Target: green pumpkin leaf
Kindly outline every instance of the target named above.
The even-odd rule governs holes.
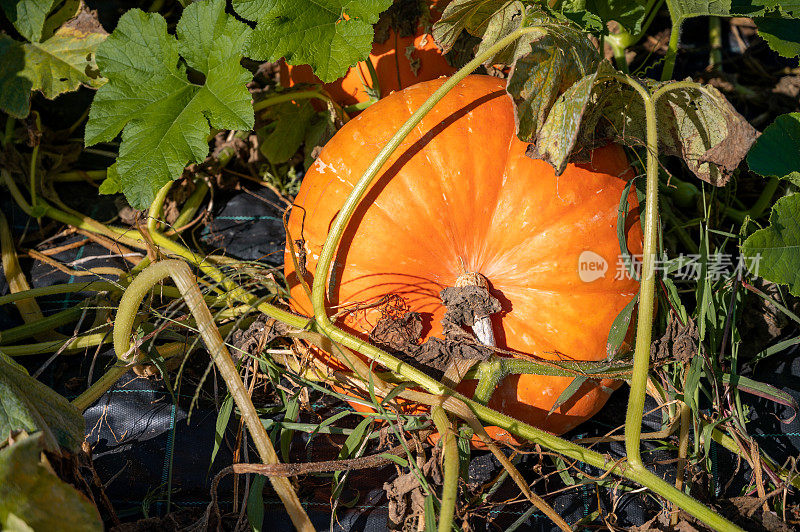
[[[257,22],[247,53],[248,57],[264,61],[276,61],[283,57],[289,64],[309,64],[322,82],[330,82],[343,75],[347,69],[368,57],[374,36],[373,25],[378,22],[379,14],[390,7],[392,0],[319,0],[304,2],[293,0],[233,0],[234,10],[243,18]]]
[[[742,254],[748,259],[746,263],[752,273],[774,283],[787,285],[791,294],[800,297],[800,193],[781,198],[776,202],[770,215],[770,226],[755,232],[747,238],[741,247]]]
[[[782,56],[792,58],[800,55],[800,19],[792,19],[781,17],[758,17],[753,20],[756,23],[759,35],[766,41],[770,48]]]
[[[25,369],[0,351],[0,441],[7,439],[13,431],[42,432],[44,444],[51,450],[55,451],[61,446],[71,450],[77,449],[84,440],[84,420],[81,412],[62,396],[29,375]]]
[[[800,185],[800,136],[800,113],[789,113],[777,117],[775,121],[765,129],[747,155],[747,162],[751,170],[765,177],[776,177],[790,181],[796,185]]]
[[[30,91],[39,90],[50,100],[65,92],[73,91],[82,85],[94,88],[102,86],[106,80],[99,76],[95,62],[95,52],[107,35],[90,13],[83,11],[79,16],[61,27],[45,41],[20,42],[0,34],[0,60],[5,66],[0,73],[0,109],[17,118],[25,118],[30,110]]]
[[[277,164],[286,162],[296,153],[306,136],[315,112],[308,100],[302,100],[295,102],[285,102],[267,108],[262,117],[272,122],[259,131],[260,143],[260,150],[270,163]]]
[[[46,463],[42,463],[40,456],[44,446],[40,435],[26,436],[22,435],[0,451],[0,527],[4,530],[56,530],[66,532],[79,532],[103,531],[103,525],[97,509],[77,490],[57,477]]]
[[[46,17],[58,2],[58,0],[0,0],[0,6],[8,19],[14,26],[17,31],[28,41],[37,42],[41,40]]]
[[[114,166],[120,187],[133,207],[140,209],[148,207],[158,190],[171,179],[178,179],[188,161],[201,162],[209,152],[207,138],[211,128],[248,130],[253,127],[254,118],[250,94],[245,85],[252,77],[239,63],[252,30],[226,13],[224,0],[202,0],[188,6],[177,25],[177,38],[167,33],[167,23],[161,16],[134,9],[122,16],[115,30],[97,51],[97,63],[109,82],[99,89],[91,108],[85,135],[86,145],[110,141],[122,131],[120,154]],[[189,82],[187,67],[205,76],[202,85]]]
[[[642,23],[647,13],[646,8],[647,1],[642,0],[567,0],[560,3],[559,8],[565,17],[577,23],[583,28],[598,33],[608,33],[607,24],[612,21],[616,22],[627,31],[634,34],[640,31]]]
[[[758,28],[758,32],[772,49],[785,57],[794,57],[800,54],[800,20],[793,20],[800,18],[800,2],[794,1],[784,2],[777,0],[666,0],[673,23],[673,27],[679,29],[686,19],[703,16],[717,16],[721,17],[744,16],[753,18]]]

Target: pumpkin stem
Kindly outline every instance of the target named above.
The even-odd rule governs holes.
[[[492,347],[496,347],[496,343],[493,332],[493,328],[490,315],[476,318],[472,327],[474,334],[482,344]],[[475,272],[465,272],[456,279],[455,287],[459,288],[469,286],[475,286],[488,290],[489,286],[486,277],[479,273]]]

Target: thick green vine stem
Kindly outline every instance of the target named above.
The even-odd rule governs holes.
[[[152,287],[167,277],[171,277],[184,297],[187,306],[196,320],[200,334],[242,417],[263,462],[267,464],[279,463],[278,457],[230,355],[225,345],[188,265],[181,260],[167,260],[154,263],[140,273],[128,287],[120,301],[113,333],[114,348],[118,358],[127,363],[135,359],[130,341],[131,332],[140,303]],[[283,477],[270,477],[270,481],[289,513],[293,523],[298,530],[310,531],[314,529],[289,480]]]
[[[459,453],[456,435],[444,409],[437,404],[431,409],[432,418],[437,430],[442,436],[444,464],[444,475],[438,527],[438,532],[451,532],[456,505],[459,471]]]
[[[157,231],[151,231],[150,236],[155,244],[170,254],[180,257],[199,268],[209,277],[220,285],[216,290],[227,299],[251,305],[259,311],[271,317],[297,328],[306,328],[309,324],[309,320],[263,301],[259,301],[258,298],[228,278],[217,268],[206,261],[204,257],[190,250]],[[141,248],[146,248],[144,236],[138,231],[120,227],[108,226],[86,216],[68,212],[53,207],[44,200],[39,198],[37,206],[46,216],[66,224],[107,236],[127,246]],[[32,207],[25,199],[6,169],[0,167],[0,178],[8,187],[14,200],[27,215],[33,216]],[[0,305],[4,300],[7,296],[1,296]]]
[[[641,425],[644,411],[644,405],[650,358],[650,349],[655,289],[655,264],[657,245],[658,199],[658,161],[655,99],[651,97],[646,88],[632,78],[626,77],[627,83],[637,91],[643,100],[647,119],[646,129],[647,141],[646,180],[642,268],[640,276],[640,285],[637,328],[633,367],[625,426],[625,441],[627,461],[634,468],[646,471],[642,462],[640,448]]]
[[[631,400],[635,403],[629,408],[626,423],[626,450],[633,453],[631,463],[619,467],[601,455],[508,416],[467,398],[382,350],[341,330],[330,321],[325,304],[330,268],[341,238],[353,214],[371,182],[408,134],[446,93],[482,63],[523,35],[541,30],[536,27],[526,27],[517,30],[500,40],[467,64],[431,95],[398,130],[367,168],[342,207],[332,225],[317,264],[312,293],[316,328],[334,341],[359,352],[376,362],[412,381],[436,395],[450,395],[452,400],[464,402],[482,422],[498,426],[518,436],[532,441],[563,455],[623,476],[652,490],[717,530],[741,530],[693,498],[680,491],[645,468],[640,455],[638,436],[641,432],[644,392],[649,366],[649,340],[651,332],[654,285],[655,229],[657,198],[657,143],[654,99],[640,83],[626,76],[618,76],[622,81],[629,84],[643,96],[648,113],[648,154],[647,213],[650,229],[645,231],[645,262],[644,273],[649,272],[649,276],[642,283],[643,292],[639,299],[650,299],[640,310],[639,333],[646,327],[646,335],[638,338],[632,380]],[[634,419],[630,414],[640,412],[639,417]]]

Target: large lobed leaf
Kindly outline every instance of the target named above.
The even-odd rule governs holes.
[[[790,293],[796,296],[800,296],[800,194],[794,194],[779,199],[775,204],[770,216],[770,226],[757,231],[748,237],[742,245],[742,254],[748,258],[747,263],[752,273],[779,284],[788,285]]]
[[[751,170],[763,176],[770,177],[776,177],[790,181],[796,185],[800,185],[800,113],[789,113],[780,116],[769,126],[765,130],[747,155],[747,161]]]
[[[258,22],[246,54],[257,60],[276,61],[283,57],[289,64],[309,64],[319,78],[325,82],[332,81],[344,74],[349,67],[366,58],[371,50],[374,32],[372,27],[378,20],[379,14],[389,8],[392,0],[310,0],[299,2],[295,0],[233,0],[234,9],[241,17]]]
[[[718,16],[722,17],[739,16],[752,17],[758,28],[759,33],[773,50],[786,57],[794,57],[800,54],[800,2],[793,0],[785,2],[778,0],[666,0],[674,28],[680,28],[685,19],[701,16]]]
[[[17,31],[26,39],[33,42],[40,41],[47,16],[54,7],[58,0],[0,0],[0,6],[9,20],[14,26]]]
[[[80,411],[62,396],[29,375],[25,369],[0,351],[0,441],[6,440],[12,432],[19,431],[35,432],[40,431],[43,436],[43,442],[49,450],[57,450],[59,446],[75,451],[84,440],[84,420]]]
[[[171,179],[178,179],[188,161],[200,162],[207,156],[209,149],[207,139],[211,128],[248,130],[253,127],[254,118],[250,94],[245,85],[252,77],[239,63],[252,30],[226,13],[224,0],[203,0],[192,4],[185,10],[177,26],[177,38],[168,34],[166,21],[159,15],[146,13],[137,9],[129,11],[121,18],[115,30],[97,52],[98,66],[109,82],[99,90],[91,107],[85,138],[87,145],[110,141],[122,131],[120,154],[109,174],[114,177],[102,192],[112,192],[118,185],[134,208],[147,208],[160,188]],[[201,85],[191,83],[187,76],[187,67],[202,74],[206,81]]]
[[[52,99],[62,93],[75,90],[81,85],[96,88],[104,84],[105,80],[97,74],[94,56],[96,49],[106,38],[107,34],[92,15],[84,9],[79,15],[59,28],[51,36],[40,42],[45,23],[58,18],[58,12],[46,21],[41,11],[28,6],[32,2],[19,2],[17,13],[35,13],[36,17],[14,21],[23,36],[31,38],[31,42],[20,42],[6,35],[0,35],[0,62],[5,67],[0,70],[0,109],[17,118],[25,118],[30,110],[30,91],[39,89],[47,98]],[[7,1],[2,5],[8,14]]]
[[[648,2],[644,0],[565,0],[555,5],[565,17],[577,23],[583,28],[598,33],[608,33],[608,22],[613,21],[632,34],[636,34],[641,30],[641,26],[647,13],[646,6]]]
[[[46,460],[40,459],[43,447],[40,435],[25,436],[21,435],[0,451],[0,529],[22,531],[26,530],[39,531],[56,530],[66,532],[87,532],[103,530],[103,524],[96,508],[80,493],[55,475]]]

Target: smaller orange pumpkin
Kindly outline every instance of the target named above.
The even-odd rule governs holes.
[[[430,13],[429,24],[419,23],[415,35],[401,36],[393,29],[389,29],[387,39],[382,42],[375,42],[368,59],[376,71],[381,92],[380,97],[417,83],[452,74],[456,71],[447,61],[430,33],[430,27],[440,16],[446,2],[428,1]],[[350,68],[342,78],[324,85],[325,89],[338,104],[345,106],[367,101],[370,97],[365,90],[364,82],[371,86],[372,76],[366,63],[362,61]],[[286,87],[291,87],[299,83],[321,83],[309,65],[288,65],[281,60],[281,84]]]

